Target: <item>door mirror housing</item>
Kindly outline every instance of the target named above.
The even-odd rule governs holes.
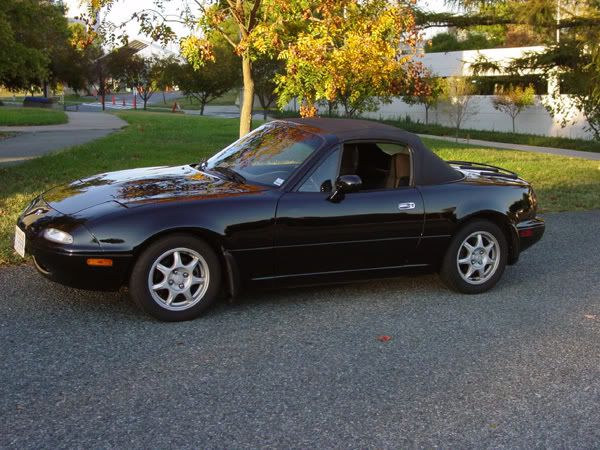
[[[335,184],[335,189],[333,193],[329,196],[328,200],[333,202],[337,202],[342,201],[346,194],[352,193],[360,191],[362,186],[362,182],[361,178],[357,175],[342,175],[337,178]]]

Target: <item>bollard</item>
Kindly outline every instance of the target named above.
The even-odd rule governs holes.
[[[136,109],[137,109],[137,105],[136,96],[134,96],[133,99],[133,108]]]
[[[114,94],[112,97],[112,104],[114,105],[116,104],[116,100]]]

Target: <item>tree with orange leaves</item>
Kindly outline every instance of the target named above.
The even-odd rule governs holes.
[[[315,3],[315,8],[300,12],[306,24],[294,38],[280,45],[279,58],[285,61],[286,71],[277,78],[280,107],[284,107],[294,96],[301,99],[301,116],[312,116],[317,114],[318,101],[339,102],[344,108],[345,114],[350,117],[367,110],[374,110],[380,102],[388,102],[391,97],[408,93],[416,94],[425,87],[419,82],[423,73],[422,65],[414,60],[418,35],[411,3],[400,2],[392,3],[385,0],[334,0]],[[260,46],[260,33],[277,37],[278,21],[269,26],[259,30],[255,45]],[[298,20],[298,12],[288,10],[283,12]]]
[[[362,111],[370,100],[387,101],[393,95],[402,95],[408,90],[418,90],[421,67],[413,60],[418,37],[413,10],[413,0],[399,0],[392,2],[385,0],[225,0],[217,2],[209,0],[191,0],[178,20],[203,31],[202,35],[192,33],[181,41],[182,54],[197,68],[215,58],[210,41],[204,37],[216,32],[220,33],[241,59],[244,91],[240,121],[240,136],[250,131],[254,96],[253,60],[263,54],[284,61],[286,72],[277,77],[279,105],[284,106],[293,96],[302,99],[302,116],[316,115],[316,103],[321,100],[339,101],[350,115]],[[156,39],[170,39],[172,32],[167,24],[171,20],[159,10],[163,1],[155,0],[155,8],[139,11],[133,15],[141,23],[141,29]],[[89,0],[92,9],[112,5],[116,0]],[[232,24],[235,32],[231,33]]]

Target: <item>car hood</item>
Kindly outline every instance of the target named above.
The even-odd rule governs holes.
[[[62,214],[73,214],[106,202],[116,202],[126,207],[133,207],[145,204],[177,201],[198,200],[242,195],[263,190],[267,187],[237,183],[197,170],[190,165],[171,167],[155,167],[120,171],[101,174],[56,187],[43,194],[43,199],[51,207]]]

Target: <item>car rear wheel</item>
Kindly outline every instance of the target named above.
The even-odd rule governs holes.
[[[477,220],[465,224],[454,237],[447,251],[442,264],[440,275],[445,284],[456,291],[468,294],[476,294],[484,292],[492,288],[500,279],[505,269],[508,253],[508,247],[505,235],[499,227],[493,223],[486,220]]]
[[[221,269],[218,257],[210,246],[202,240],[192,235],[178,233],[161,238],[145,249],[136,262],[130,280],[130,293],[133,299],[140,308],[157,319],[167,321],[181,321],[195,319],[209,306],[214,302],[218,295],[221,282]]]

